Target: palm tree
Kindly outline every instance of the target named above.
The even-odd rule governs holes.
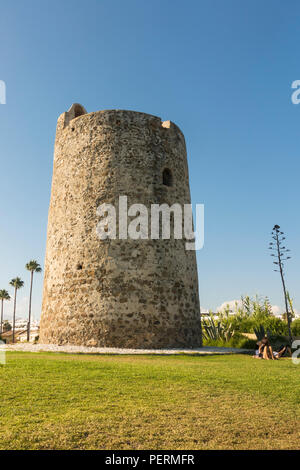
[[[1,315],[0,330],[0,334],[4,333],[3,332],[3,306],[4,300],[10,300],[10,297],[8,293],[5,289],[1,289],[3,290],[0,290],[1,310]]]
[[[15,338],[15,320],[16,308],[16,304],[17,290],[23,287],[24,283],[18,276],[10,281],[10,285],[14,287],[14,301],[13,320],[13,334],[12,341],[14,344]]]
[[[43,270],[42,269],[40,265],[37,261],[33,260],[31,260],[25,266],[28,271],[30,271],[31,275],[30,289],[29,306],[28,322],[27,333],[27,341],[29,341],[30,337],[30,332],[31,314],[32,292],[33,282],[33,275],[35,271],[39,273]]]

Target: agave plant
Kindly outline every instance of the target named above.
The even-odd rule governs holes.
[[[258,328],[254,328],[254,332],[256,336],[258,341],[261,341],[265,336],[270,337],[271,335],[271,333],[268,329],[266,332],[263,325],[259,325],[259,327]]]
[[[209,316],[207,319],[203,320],[202,324],[203,330],[203,335],[206,340],[220,340],[220,339],[227,342],[231,339],[234,334],[234,331],[231,324],[227,326],[226,327],[222,325],[220,321],[216,322],[212,316]]]

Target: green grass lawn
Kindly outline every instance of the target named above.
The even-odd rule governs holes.
[[[1,416],[0,449],[217,449],[296,449],[300,447],[299,438],[300,366],[295,365],[288,358],[277,361],[260,361],[244,355],[226,356],[109,356],[8,352],[6,366],[0,366]]]

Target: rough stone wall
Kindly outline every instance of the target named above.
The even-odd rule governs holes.
[[[190,202],[189,180],[184,136],[176,125],[169,121],[162,123],[159,117],[133,111],[113,110],[95,112],[87,114],[80,105],[73,105],[68,113],[63,113],[58,119],[54,158],[52,190],[49,212],[43,300],[40,334],[40,343],[47,343],[137,348],[182,347],[201,346],[201,331],[199,315],[198,284],[195,251],[185,251],[185,240],[99,240],[95,230],[99,220],[96,210],[100,203],[111,203],[118,206],[119,195],[127,195],[129,206],[134,203],[143,203],[149,208],[152,203],[182,204]],[[165,168],[171,169],[173,182],[171,187],[162,184],[162,173]]]

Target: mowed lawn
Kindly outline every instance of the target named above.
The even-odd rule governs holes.
[[[112,356],[8,352],[6,366],[0,366],[1,417],[0,438],[0,449],[237,449],[300,449],[300,366],[295,365],[288,358],[277,361],[260,361],[247,356]]]

